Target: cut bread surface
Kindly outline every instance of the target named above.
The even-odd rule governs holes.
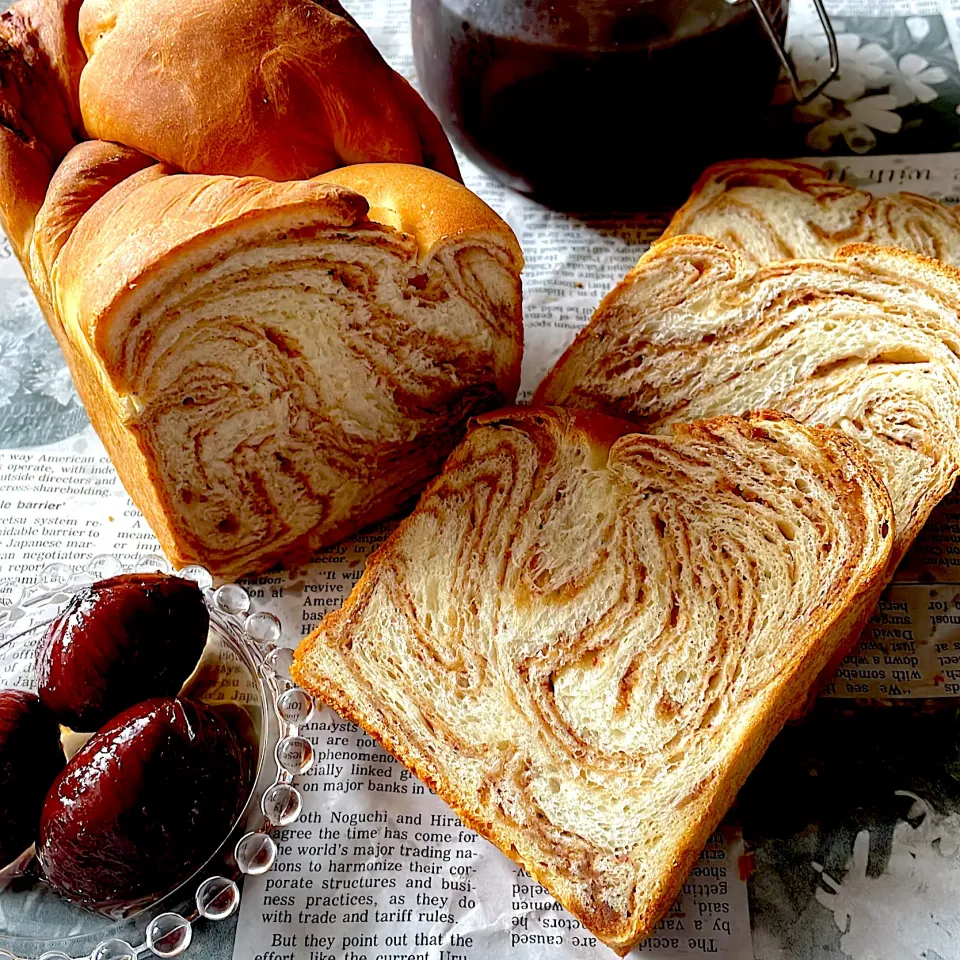
[[[669,432],[673,423],[764,408],[778,409],[805,422],[837,427],[860,444],[889,487],[898,520],[893,560],[898,562],[939,500],[949,492],[960,471],[960,275],[954,268],[905,252],[864,245],[842,248],[833,260],[775,262],[755,270],[733,250],[708,238],[678,237],[655,245],[601,303],[592,319],[539,386],[534,401],[595,410],[630,419],[649,433]]]
[[[854,444],[837,432],[811,428],[772,412],[676,427],[670,436],[643,437],[622,421],[570,410],[518,408],[479,418],[410,515],[372,557],[344,608],[328,617],[297,651],[294,678],[375,737],[451,804],[460,817],[516,860],[601,939],[621,954],[651,932],[752,766],[845,636],[870,613],[880,589],[893,535],[892,509],[884,486]]]
[[[280,183],[254,178],[176,174],[157,164],[135,172],[104,193],[99,187],[108,158],[85,143],[72,173],[49,190],[31,245],[34,278],[67,352],[78,386],[131,494],[148,516],[167,554],[179,562],[199,561],[224,578],[263,569],[280,558],[305,559],[316,549],[392,513],[436,474],[470,416],[512,401],[517,389],[522,342],[519,248],[508,228],[466,188],[433,171],[399,165],[368,164],[307,181]]]
[[[832,179],[819,167],[793,161],[762,159],[725,161],[709,167],[695,185],[688,200],[674,216],[662,239],[683,235],[702,235],[717,238],[757,265],[776,260],[829,257],[842,246],[857,242],[893,246],[960,266],[960,224],[953,209],[930,198],[910,193],[897,193],[880,197]]]

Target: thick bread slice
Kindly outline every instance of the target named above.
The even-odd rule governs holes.
[[[808,164],[780,160],[752,159],[722,162],[707,169],[692,190],[690,198],[674,216],[662,239],[687,234],[698,234],[718,239],[742,252],[743,256],[758,265],[775,260],[811,257],[829,257],[841,246],[859,241],[894,246],[960,266],[960,224],[953,209],[926,197],[904,192],[876,198],[870,193],[830,180],[822,169]]]
[[[734,250],[707,238],[680,237],[657,244],[601,303],[594,316],[538,388],[534,402],[593,409],[632,420],[649,433],[669,431],[671,423],[765,408],[780,410],[808,423],[838,427],[860,443],[890,489],[898,525],[892,562],[898,562],[939,500],[951,490],[960,470],[960,272],[931,259],[861,244],[841,249],[834,260],[782,261],[754,270]]]
[[[522,865],[595,934],[621,955],[649,933],[676,896],[687,872],[748,773],[837,646],[870,613],[882,584],[894,528],[888,493],[855,444],[835,431],[812,428],[772,412],[679,426],[667,437],[639,436],[624,422],[574,411],[523,408],[480,417],[414,511],[372,557],[348,601],[301,644],[293,668],[295,679],[380,741],[454,808],[461,818]]]

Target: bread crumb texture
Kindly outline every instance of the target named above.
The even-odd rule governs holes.
[[[522,351],[520,254],[509,228],[464,187],[435,172],[397,164],[371,164],[351,169],[366,193],[323,179],[280,183],[258,178],[171,174],[159,165],[134,173],[92,205],[60,247],[39,248],[74,192],[40,210],[34,260],[70,351],[87,358],[79,367],[103,371],[104,388],[80,391],[90,408],[111,397],[105,438],[137,443],[131,462],[147,476],[131,489],[172,559],[202,563],[223,578],[267,568],[279,559],[308,559],[312,552],[394,512],[435,476],[471,416],[514,400]],[[369,209],[381,201],[387,183],[403,229],[380,223]],[[419,206],[402,203],[412,190],[407,180],[419,186]],[[97,155],[92,169],[102,173],[105,161]]]
[[[674,215],[663,238],[689,234],[707,235],[737,249],[745,258],[758,265],[781,259],[829,257],[842,246],[856,242],[896,247],[960,266],[960,226],[954,209],[928,197],[902,192],[880,197],[833,180],[819,167],[793,161],[753,159],[720,162],[708,168],[694,187],[686,204]]]
[[[372,558],[349,601],[299,647],[295,678],[376,737],[445,799],[468,823],[518,861],[595,934],[621,954],[649,933],[675,897],[690,866],[747,774],[820,668],[874,605],[893,538],[892,509],[882,483],[851,442],[833,431],[810,428],[775,413],[697,423],[663,437],[640,436],[619,420],[562,410],[525,408],[481,417],[410,515]]]
[[[836,427],[858,442],[884,479],[893,500],[898,525],[893,561],[899,560],[939,500],[951,490],[960,470],[960,272],[935,261],[905,252],[862,244],[842,248],[833,260],[806,260],[772,263],[757,270],[723,244],[706,238],[683,236],[655,245],[601,304],[591,320],[537,390],[535,401],[597,410],[629,419],[649,433],[669,432],[673,423],[767,408],[780,410],[808,423]]]

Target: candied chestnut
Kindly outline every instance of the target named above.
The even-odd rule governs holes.
[[[212,855],[228,834],[245,801],[248,790],[243,749],[235,732],[213,707],[182,698],[158,698],[141,703],[119,715],[79,751],[51,787],[43,807],[37,853],[46,878],[62,895],[92,910],[112,913],[171,891]]]
[[[22,690],[2,690],[0,694],[0,867],[9,863],[30,846],[36,838],[45,795],[49,787],[66,763],[60,740],[60,731],[56,719],[41,703],[37,696]]]
[[[127,707],[149,698],[175,696],[196,666],[208,637],[209,615],[199,587],[192,581],[157,573],[126,574],[102,580],[78,591],[58,618],[51,624],[37,650],[36,667],[40,698],[62,724],[78,731],[94,731]]]

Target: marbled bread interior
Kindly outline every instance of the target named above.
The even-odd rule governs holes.
[[[673,218],[662,239],[686,234],[707,235],[739,250],[744,257],[758,265],[771,261],[807,257],[829,257],[843,245],[860,242],[894,246],[960,266],[960,224],[953,209],[927,197],[904,192],[875,197],[869,192],[830,178],[820,167],[785,160],[753,159],[721,162],[707,169],[694,187],[690,197]]]
[[[509,228],[469,190],[433,170],[400,164],[360,164],[305,181],[182,174],[157,163],[129,173],[143,155],[91,141],[74,147],[52,182],[28,247],[34,285],[62,344],[88,410],[134,499],[147,516],[167,555],[177,563],[200,562],[224,578],[262,570],[281,559],[294,562],[396,511],[436,474],[470,417],[515,399],[522,351],[520,251]]]
[[[624,422],[571,410],[520,408],[480,417],[411,514],[373,556],[348,601],[303,642],[295,657],[294,678],[383,743],[451,805],[464,820],[522,865],[603,941],[622,954],[652,931],[745,777],[837,646],[870,613],[881,585],[893,535],[890,497],[855,445],[838,432],[807,427],[773,412],[677,427],[666,437],[639,436]]]
[[[647,433],[669,432],[673,423],[764,408],[778,409],[808,423],[837,427],[860,444],[889,487],[898,522],[893,561],[899,560],[939,500],[951,490],[960,470],[960,273],[936,261],[892,249],[861,245],[841,249],[833,260],[783,261],[755,269],[733,250],[708,238],[682,236],[655,245],[606,299],[536,391],[535,402],[596,410],[631,420]]]

